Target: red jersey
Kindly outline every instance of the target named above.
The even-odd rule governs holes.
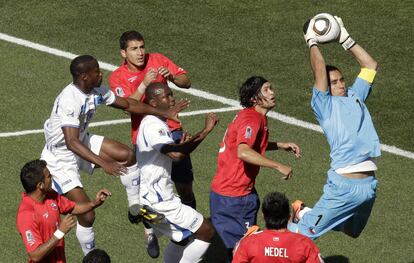
[[[306,236],[288,231],[282,231],[266,229],[265,230],[254,233],[242,239],[238,245],[236,246],[232,262],[235,263],[249,262],[253,263],[257,262],[264,263],[315,263],[323,263],[318,247]]]
[[[217,164],[218,165],[217,172],[211,183],[211,190],[221,195],[234,197],[247,195],[251,192],[254,186],[256,177],[259,173],[260,167],[255,165],[244,162],[237,157],[237,149],[238,145],[244,143],[257,152],[264,155],[268,144],[268,139],[269,135],[267,123],[267,117],[256,111],[253,106],[242,110],[237,114],[233,121],[228,127],[226,132],[219,152]]]
[[[57,229],[60,222],[60,214],[66,214],[72,211],[75,205],[75,203],[53,191],[49,192],[41,203],[33,199],[25,193],[22,194],[22,200],[18,209],[16,223],[17,228],[22,237],[28,253],[33,251],[41,245],[49,240]],[[62,238],[57,245],[47,256],[42,259],[42,262],[59,263],[66,262],[64,250],[64,239]],[[29,262],[34,262],[29,259]]]
[[[153,53],[151,54],[146,54],[145,56],[146,63],[145,67],[142,71],[132,72],[128,69],[126,62],[124,62],[121,66],[111,73],[109,80],[110,89],[118,96],[123,97],[128,97],[133,94],[144,79],[148,70],[152,68],[158,70],[158,68],[162,66],[168,69],[172,75],[177,75],[188,74],[185,70],[173,63],[170,59],[159,53]],[[131,114],[131,129],[132,144],[136,144],[139,125],[143,117],[142,115]],[[167,122],[171,131],[181,128],[180,124],[174,121],[167,120]],[[167,83],[167,80],[162,75],[158,74],[155,82]],[[144,95],[140,101],[144,101],[145,97]]]

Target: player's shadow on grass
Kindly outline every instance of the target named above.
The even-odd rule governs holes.
[[[216,232],[214,236],[210,246],[204,256],[203,263],[225,263],[226,261],[226,249],[223,243],[223,242]]]
[[[349,263],[349,259],[347,257],[340,255],[335,255],[331,256],[325,257],[323,259],[325,263]]]

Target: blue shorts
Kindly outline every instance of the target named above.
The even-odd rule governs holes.
[[[188,154],[185,158],[177,162],[173,162],[172,167],[171,174],[171,178],[173,182],[184,183],[189,183],[193,181],[194,177],[193,178],[192,163],[189,155]],[[183,130],[176,130],[171,133],[173,139],[175,143],[179,143],[182,137]]]
[[[227,248],[234,248],[236,244],[243,236],[249,227],[256,224],[258,211],[260,206],[260,201],[256,191],[254,191],[246,196],[234,197],[222,196],[210,190],[210,210],[212,223]]]
[[[296,232],[296,230],[310,238],[315,239],[332,229],[332,230],[343,231],[356,237],[360,234],[366,225],[376,198],[376,191],[377,181],[375,177],[371,176],[361,179],[350,179],[336,173],[333,169],[328,170],[328,178],[323,190],[323,194],[311,211],[305,213],[298,224],[289,224],[289,230]]]

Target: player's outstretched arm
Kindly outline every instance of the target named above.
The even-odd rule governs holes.
[[[125,166],[115,161],[111,162],[106,161],[99,156],[95,154],[79,140],[79,128],[71,127],[62,127],[63,132],[67,148],[76,154],[83,159],[95,164],[96,165],[103,168],[106,173],[117,176],[123,175],[127,170]]]
[[[107,198],[111,196],[111,192],[106,189],[102,189],[98,191],[94,200],[84,203],[77,203],[73,209],[71,213],[77,215],[82,214],[88,212],[100,206],[105,202]]]
[[[266,151],[270,151],[282,149],[286,151],[290,151],[291,152],[297,157],[301,157],[301,152],[300,148],[297,144],[289,142],[269,142]]]
[[[248,163],[258,166],[271,168],[276,170],[283,174],[282,179],[288,180],[293,174],[291,167],[282,164],[278,162],[272,160],[262,155],[251,148],[246,144],[243,143],[238,145],[237,152],[237,157],[241,160]]]
[[[167,109],[169,110],[164,110],[156,108],[141,102],[134,99],[128,98],[127,99],[117,96],[115,102],[109,106],[111,106],[126,111],[130,113],[142,115],[153,115],[163,117],[169,119],[175,120],[175,121],[179,122],[177,114],[181,111],[185,109],[189,106],[189,100],[184,99],[176,103],[174,107]]]
[[[338,42],[342,45],[345,50],[349,50],[354,56],[362,68],[366,68],[376,70],[377,68],[377,61],[376,61],[359,45],[351,38],[347,30],[344,25],[344,23],[341,17],[335,16],[335,18],[340,26],[341,30],[340,35],[338,39]]]
[[[190,139],[184,138],[180,144],[166,144],[160,149],[161,153],[165,154],[174,160],[179,160],[183,158],[187,155],[194,151],[198,146],[207,136],[214,128],[218,122],[218,116],[214,113],[207,113],[205,121],[205,127],[200,132],[195,135]]]
[[[314,78],[314,86],[319,90],[325,93],[328,89],[327,77],[326,70],[326,66],[325,61],[318,47],[317,46],[313,46],[309,49],[310,61],[312,70]]]
[[[62,220],[54,234],[50,237],[51,238],[38,247],[33,251],[29,252],[28,254],[31,260],[35,262],[39,262],[53,250],[56,246],[61,238],[67,233],[75,226],[76,226],[76,221],[74,216],[70,214],[67,214]]]
[[[358,62],[361,68],[367,68],[369,69],[376,70],[378,66],[378,62],[364,49],[360,46],[360,45],[356,44],[351,48],[349,50],[353,55]]]

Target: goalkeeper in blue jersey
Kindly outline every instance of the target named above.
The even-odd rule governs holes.
[[[314,83],[311,104],[312,109],[325,135],[330,146],[331,167],[327,173],[328,177],[322,196],[312,209],[305,206],[299,199],[292,204],[293,210],[292,222],[288,225],[291,231],[299,232],[314,239],[331,230],[341,231],[350,236],[355,238],[359,236],[366,224],[371,212],[376,196],[377,180],[375,176],[376,167],[375,158],[380,156],[380,143],[369,112],[365,103],[372,89],[372,84],[376,74],[377,62],[360,46],[350,37],[340,17],[335,17],[341,27],[339,43],[354,56],[362,69],[350,88],[345,87],[345,80],[340,70],[333,66],[327,66],[318,46],[318,41],[312,29],[314,21],[310,20],[304,26],[305,39],[309,47],[311,67],[314,75]]]

